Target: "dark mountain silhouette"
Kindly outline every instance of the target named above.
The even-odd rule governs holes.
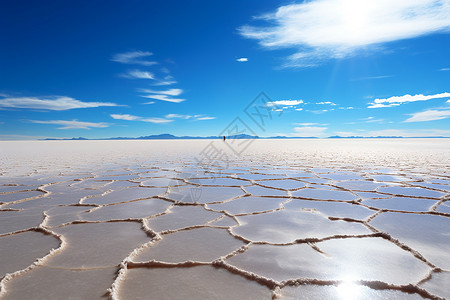
[[[59,139],[57,138],[47,138],[42,140],[176,140],[199,139],[223,139],[223,136],[177,136],[170,134],[165,133],[165,134],[152,135],[136,137],[116,137],[106,138],[90,139],[82,137],[64,138]],[[236,135],[226,136],[226,139],[319,139],[316,137],[292,137],[284,136],[262,137],[255,136],[244,134],[240,134]],[[338,136],[331,136],[326,139],[364,139],[381,138],[385,139],[392,138],[447,138],[442,136],[422,137],[418,136],[418,137],[389,136],[372,136],[368,137],[360,136],[350,136],[346,137]]]

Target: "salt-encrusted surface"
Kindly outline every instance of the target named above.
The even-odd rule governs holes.
[[[450,168],[450,139],[390,139],[386,140],[256,140],[238,156],[233,154],[234,141],[212,141],[222,156],[215,160],[205,154],[211,141],[76,141],[0,142],[0,299],[100,299],[106,297],[114,299],[187,299],[191,298],[226,299],[296,298],[351,299],[377,298],[414,299],[437,299],[449,297],[450,287],[446,282],[450,269]]]

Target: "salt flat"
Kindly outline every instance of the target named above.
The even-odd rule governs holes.
[[[55,141],[0,142],[0,298],[9,299],[200,299],[272,299],[383,299],[442,299],[450,297],[450,287],[445,280],[450,274],[450,139],[302,139],[298,140],[229,140]]]

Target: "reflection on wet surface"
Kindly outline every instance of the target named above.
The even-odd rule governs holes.
[[[311,199],[326,200],[333,200],[350,201],[357,200],[358,196],[350,192],[346,191],[337,190],[319,189],[315,189],[307,188],[309,189],[304,189],[292,192],[292,195],[295,197]]]
[[[255,282],[229,272],[223,269],[219,269],[209,266],[194,266],[187,268],[138,268],[128,269],[120,290],[119,295],[119,299],[148,299],[150,295],[156,294],[165,299],[256,299],[271,299],[271,293],[270,289]]]
[[[36,260],[44,256],[53,248],[58,248],[59,242],[55,237],[36,231],[27,231],[16,234],[5,236],[1,238],[0,248],[1,252],[0,276],[3,276],[8,273],[12,273],[18,270],[24,269]]]
[[[163,236],[161,240],[153,246],[142,251],[134,260],[140,262],[154,260],[172,263],[178,263],[186,261],[212,261],[219,257],[224,256],[236,250],[244,245],[245,243],[233,237],[226,229],[212,228],[197,228],[195,229],[175,232]],[[189,245],[189,247],[180,247],[180,245]]]
[[[145,232],[141,229],[141,225],[137,222],[109,222],[107,223],[90,223],[72,224],[57,228],[52,228],[52,231],[64,237],[64,240],[67,241],[63,250],[57,254],[49,258],[44,265],[55,267],[59,267],[77,269],[93,268],[100,267],[115,266],[116,262],[143,243],[147,242],[149,238]]]
[[[289,243],[299,239],[323,238],[329,236],[345,234],[354,235],[367,234],[372,232],[362,224],[354,222],[339,221],[331,221],[323,214],[307,211],[294,211],[283,210],[272,212],[265,214],[261,214],[237,217],[241,225],[232,229],[234,233],[248,240],[255,241],[266,241],[270,243]]]
[[[301,300],[313,299],[324,300],[328,299],[345,300],[374,299],[373,300],[391,299],[402,300],[419,300],[424,298],[416,294],[408,294],[408,293],[396,290],[378,290],[369,288],[365,286],[355,284],[351,282],[349,283],[344,282],[338,285],[328,285],[324,286],[316,285],[301,285],[296,287],[288,286],[281,290],[282,299],[287,299],[292,300],[296,299]]]
[[[273,211],[277,209],[281,209],[286,201],[289,201],[285,198],[274,198],[249,196],[247,197],[242,197],[225,203],[215,204],[208,204],[207,207],[217,211],[225,211],[232,215],[242,215]]]
[[[282,180],[267,180],[257,181],[256,183],[259,185],[266,187],[278,189],[291,190],[296,190],[298,189],[306,186],[306,183],[304,183],[300,181],[289,179],[284,179]]]
[[[450,299],[450,289],[448,288],[448,284],[450,281],[450,272],[443,271],[439,272],[433,273],[432,278],[429,280],[424,282],[421,286],[436,295],[447,299]]]
[[[215,163],[200,163],[195,157],[205,144],[197,141],[181,145],[178,141],[131,143],[135,148],[126,148],[122,142],[107,148],[91,140],[84,155],[73,154],[59,143],[52,144],[66,156],[57,160],[41,151],[39,160],[7,154],[12,158],[1,162],[0,182],[0,299],[146,299],[150,297],[164,299],[450,299],[450,182],[448,144],[443,150],[437,146],[432,164],[424,153],[401,144],[380,149],[371,144],[359,154],[342,146],[319,149],[313,141],[289,141],[281,147],[273,141],[256,141],[263,144],[241,157],[233,157],[226,166]]]
[[[363,220],[376,212],[376,211],[369,209],[364,206],[352,203],[339,202],[327,201],[318,201],[308,200],[294,199],[288,203],[284,205],[286,210],[293,211],[309,211],[322,214],[326,216],[332,217],[343,218],[349,218],[357,220]]]
[[[391,243],[381,238],[348,238],[346,239],[333,239],[315,243],[314,248],[306,243],[282,246],[264,245],[253,245],[245,252],[229,259],[229,263],[237,267],[278,281],[291,280],[298,278],[304,278],[326,280],[356,280],[381,281],[401,285],[420,280],[430,269],[426,264],[414,258],[410,253]],[[408,269],[403,268],[408,264]]]
[[[390,233],[395,238],[409,246],[428,259],[432,263],[438,267],[446,270],[450,270],[450,218],[447,216],[432,215],[416,214],[404,214],[387,212],[379,215],[369,223],[376,228]]]
[[[105,292],[113,283],[116,276],[116,267],[98,269],[78,270],[51,268],[41,266],[34,269],[16,278],[8,283],[8,291],[2,299],[90,299],[104,299]]]

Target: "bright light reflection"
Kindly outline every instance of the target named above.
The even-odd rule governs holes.
[[[337,288],[338,294],[340,299],[352,300],[355,299],[361,299],[361,286],[354,283],[350,281],[343,281]]]

